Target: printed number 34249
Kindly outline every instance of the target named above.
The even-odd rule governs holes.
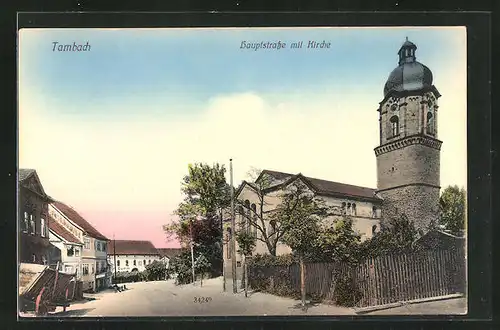
[[[194,297],[194,302],[197,303],[207,303],[211,301],[213,299],[210,297]]]

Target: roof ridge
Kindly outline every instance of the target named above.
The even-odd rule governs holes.
[[[363,188],[374,190],[376,190],[376,188],[374,188],[363,186],[346,183],[338,181],[329,180],[316,178],[312,177],[305,176],[303,175],[304,177],[308,179],[324,181],[333,183],[340,184],[348,186]]]

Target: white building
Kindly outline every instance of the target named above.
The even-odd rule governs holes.
[[[109,243],[107,254],[108,263],[111,267],[111,271],[122,272],[128,272],[137,271],[141,272],[145,270],[147,265],[152,263],[154,261],[160,261],[161,256],[159,252],[150,241],[136,240],[114,240]]]
[[[81,274],[80,278],[83,283],[83,291],[98,291],[107,287],[110,285],[111,275],[107,266],[107,256],[106,247],[109,240],[96,229],[75,210],[71,207],[59,201],[55,201],[49,205],[49,217],[53,220],[53,224],[58,224],[78,239],[82,246],[80,256],[80,263],[76,266],[76,273]],[[74,256],[75,260],[78,257]]]

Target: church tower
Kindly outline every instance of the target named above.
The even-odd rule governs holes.
[[[380,137],[379,146],[374,149],[377,161],[378,193],[383,199],[382,218],[386,218],[406,214],[414,223],[416,228],[425,232],[431,223],[435,223],[438,219],[439,209],[440,179],[440,150],[442,143],[438,138],[437,122],[439,93],[433,83],[432,71],[424,65],[416,61],[416,45],[407,39],[398,51],[399,59],[398,67],[391,72],[384,88],[384,97],[379,106],[379,131]]]

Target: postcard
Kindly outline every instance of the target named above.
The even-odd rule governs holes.
[[[131,29],[79,28],[24,28],[19,30],[18,183],[18,214],[19,316],[24,317],[102,317],[245,316],[459,315],[467,313],[467,218],[467,51],[465,27],[352,27],[236,28],[141,28]]]

